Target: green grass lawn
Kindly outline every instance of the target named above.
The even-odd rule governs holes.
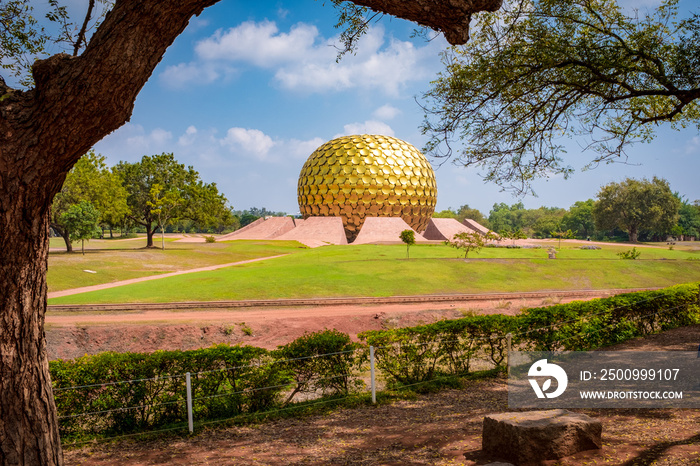
[[[468,262],[461,259],[459,251],[442,245],[418,245],[411,247],[408,261],[404,245],[386,246],[371,245],[351,246],[330,246],[313,249],[300,249],[297,243],[236,241],[231,243],[197,244],[172,243],[174,249],[163,251],[120,251],[95,253],[93,266],[83,266],[71,256],[68,264],[50,263],[49,282],[51,288],[60,289],[52,282],[58,275],[84,276],[83,268],[95,268],[109,260],[114,260],[115,276],[121,273],[139,273],[144,268],[159,264],[155,273],[161,273],[166,265],[179,264],[181,269],[202,266],[207,261],[233,262],[225,254],[268,256],[288,252],[296,253],[285,257],[212,271],[185,275],[49,300],[51,304],[127,302],[157,302],[238,299],[260,299],[347,296],[381,296],[450,293],[651,287],[662,287],[680,283],[700,280],[700,259],[700,252],[665,248],[638,248],[643,252],[638,260],[620,260],[616,253],[631,249],[629,245],[609,245],[600,250],[582,250],[571,244],[563,243],[555,261],[547,259],[547,249],[523,249],[485,248],[478,254],[470,253]],[[133,255],[139,266],[130,265],[133,259],[124,259],[123,254]]]
[[[145,239],[141,240],[107,240],[108,247],[101,249],[86,249],[85,256],[78,251],[72,254],[61,252],[51,252],[49,256],[48,283],[50,292],[117,281],[151,275],[228,263],[301,251],[303,247],[299,243],[278,241],[240,241],[217,243],[178,243],[166,239],[166,249],[144,249]],[[90,269],[97,274],[83,272]],[[91,240],[93,246],[97,240]]]

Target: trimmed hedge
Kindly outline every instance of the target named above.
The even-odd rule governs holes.
[[[668,329],[700,322],[700,308],[698,304],[698,284],[686,284],[655,291],[648,291],[623,294],[608,298],[574,302],[546,307],[526,309],[516,316],[494,315],[478,315],[411,328],[363,332],[358,336],[369,345],[375,346],[376,365],[388,376],[389,384],[402,385],[424,382],[440,376],[463,374],[470,371],[473,360],[488,361],[497,367],[504,364],[507,349],[506,334],[513,333],[512,346],[518,349],[538,351],[570,350],[575,351],[591,350]]]
[[[353,343],[347,334],[334,330],[309,333],[273,351],[255,347],[219,345],[194,351],[157,351],[153,353],[107,353],[70,360],[56,360],[49,363],[62,436],[68,438],[107,436],[160,429],[182,424],[186,420],[185,373],[191,372],[194,416],[197,421],[224,419],[243,414],[271,410],[310,396],[346,395],[363,387],[360,376],[366,369],[369,344],[375,347],[376,366],[383,374],[388,386],[402,386],[430,381],[442,376],[460,375],[489,366],[498,367],[504,365],[507,351],[506,335],[511,332],[513,348],[542,351],[569,350],[590,350],[671,328],[700,322],[698,284],[686,284],[660,290],[625,294],[603,299],[527,309],[515,316],[496,315],[476,315],[410,328],[363,332],[358,337],[367,344]]]
[[[307,334],[275,351],[249,346],[216,345],[210,348],[191,351],[157,351],[153,353],[103,353],[71,360],[56,360],[49,363],[52,378],[61,434],[63,438],[121,434],[153,430],[178,424],[187,419],[185,372],[191,372],[191,378],[194,416],[198,421],[229,418],[240,414],[266,411],[291,402],[296,395],[319,390],[324,394],[347,394],[363,383],[356,378],[364,359],[354,353],[357,344],[350,342],[349,336],[334,329]]]

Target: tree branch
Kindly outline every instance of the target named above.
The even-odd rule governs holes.
[[[84,21],[80,30],[74,46],[73,56],[77,56],[80,49],[81,43],[86,40],[85,37],[87,26],[91,18],[93,9],[95,5],[95,0],[89,0],[88,9]]]
[[[471,15],[483,11],[496,11],[502,6],[502,0],[454,0],[447,2],[443,0],[353,0],[353,3],[408,20],[434,29],[443,32],[448,42],[453,45],[462,45],[467,43],[469,39],[469,28]]]

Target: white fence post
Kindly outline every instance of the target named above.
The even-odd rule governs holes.
[[[507,353],[506,357],[507,371],[507,375],[510,376],[510,353],[512,349],[512,333],[508,333],[506,336],[507,342]]]
[[[376,395],[375,372],[375,355],[374,346],[370,346],[370,373],[371,391],[372,403],[376,405]]]
[[[189,432],[193,434],[193,417],[192,400],[191,379],[190,372],[186,372],[186,390],[187,402],[188,422]]]

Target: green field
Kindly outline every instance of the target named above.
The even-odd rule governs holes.
[[[352,245],[306,249],[295,243],[246,241],[213,244],[169,243],[165,251],[151,250],[105,250],[85,255],[51,255],[49,274],[49,289],[56,290],[88,285],[86,279],[99,280],[97,276],[111,274],[111,281],[169,271],[176,267],[184,269],[280,254],[293,253],[284,257],[207,272],[201,272],[53,299],[49,304],[65,304],[127,302],[159,302],[356,296],[387,296],[444,293],[517,292],[523,291],[655,287],[700,280],[700,259],[700,251],[678,248],[670,251],[667,247],[641,248],[642,254],[638,260],[620,260],[616,253],[630,249],[629,245],[609,245],[600,250],[582,250],[569,243],[563,243],[556,260],[548,260],[546,249],[519,249],[485,248],[478,254],[471,253],[468,262],[461,259],[457,250],[441,245],[417,245],[410,248],[411,259],[406,260],[406,246]],[[98,270],[98,274],[85,274],[82,269]]]
[[[303,246],[295,242],[273,241],[240,241],[217,243],[180,243],[166,239],[166,249],[145,249],[145,238],[130,240],[92,240],[84,256],[77,248],[75,253],[51,252],[49,256],[48,281],[49,292],[99,284],[134,278],[208,266],[302,251]],[[55,247],[54,242],[58,238],[52,238],[51,248]],[[83,272],[89,269],[97,274]],[[61,247],[64,242],[59,239]]]

